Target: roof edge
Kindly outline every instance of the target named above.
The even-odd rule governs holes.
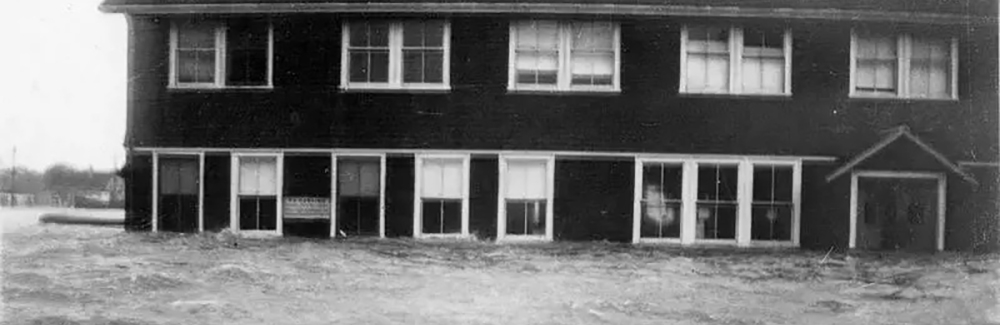
[[[998,20],[994,17],[987,17],[925,12],[907,12],[837,9],[749,8],[718,6],[653,5],[633,4],[503,3],[478,3],[474,2],[452,3],[427,2],[345,3],[339,2],[317,3],[290,3],[193,4],[164,4],[100,5],[99,10],[108,13],[143,14],[231,14],[254,13],[387,13],[397,12],[418,13],[524,13],[547,14],[594,14],[620,16],[659,16],[802,19],[881,22],[924,23],[943,25],[960,24],[996,24]]]
[[[890,145],[901,138],[905,138],[911,141],[923,150],[931,155],[940,163],[951,171],[960,176],[966,181],[974,185],[978,185],[976,179],[966,172],[963,168],[949,160],[943,155],[918,137],[913,134],[907,126],[903,125],[898,127],[887,130],[888,134],[881,140],[874,145],[855,157],[839,168],[830,173],[826,178],[826,182],[830,182],[846,173],[864,161],[870,158]]]

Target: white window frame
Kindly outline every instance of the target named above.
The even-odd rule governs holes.
[[[386,156],[384,153],[378,154],[344,151],[336,151],[331,154],[331,186],[330,237],[333,238],[338,236],[337,222],[338,218],[337,214],[339,209],[338,202],[338,188],[339,180],[338,163],[340,158],[344,158],[348,159],[355,158],[375,158],[379,159],[380,168],[379,183],[379,213],[378,217],[379,227],[379,238],[385,238],[386,186]]]
[[[205,156],[205,152],[179,152],[163,151],[165,152],[154,151],[152,155],[153,172],[152,173],[152,194],[153,200],[151,208],[152,216],[151,220],[152,232],[159,232],[159,203],[160,199],[159,178],[159,160],[161,156],[176,157],[197,157],[199,166],[198,175],[198,193],[197,232],[204,232],[204,194]]]
[[[743,90],[742,81],[743,37],[745,29],[752,29],[754,27],[726,26],[728,33],[729,65],[728,88],[724,91],[712,91],[701,89],[688,89],[687,80],[687,48],[690,25],[685,25],[681,27],[680,57],[680,70],[679,93],[689,94],[729,95],[752,96],[779,96],[790,97],[792,93],[792,52],[793,44],[792,31],[789,27],[784,29],[783,38],[784,67],[783,71],[784,75],[783,91],[779,93],[761,92],[749,92]],[[709,27],[722,27],[718,26],[705,25]]]
[[[699,157],[681,158],[652,155],[636,156],[634,172],[633,225],[632,244],[678,244],[686,246],[691,245],[735,245],[741,247],[800,247],[801,193],[802,160],[793,158],[788,159],[748,157],[720,158],[714,157]],[[793,209],[790,241],[755,241],[751,239],[753,191],[753,174],[755,166],[771,166],[792,167],[792,197]],[[641,213],[643,168],[646,163],[662,163],[682,166],[681,223],[680,238],[642,238],[640,230],[641,224]],[[717,165],[738,166],[736,235],[734,239],[696,239],[696,229],[698,178],[698,167],[704,165]]]
[[[283,204],[284,180],[284,152],[269,153],[267,152],[234,152],[231,154],[230,173],[230,230],[236,233],[255,235],[271,236],[275,235],[280,236],[284,234],[283,229],[283,224],[284,218],[283,213],[284,209]],[[245,157],[258,157],[275,158],[276,162],[276,225],[275,230],[241,230],[239,223],[239,201],[240,159]]]
[[[169,39],[169,71],[168,88],[173,89],[222,89],[226,88],[235,89],[273,89],[274,46],[273,25],[272,21],[267,21],[268,33],[267,65],[266,72],[266,85],[226,85],[227,41],[228,25],[226,20],[206,20],[202,23],[214,26],[215,61],[214,82],[208,83],[183,83],[178,81],[178,66],[177,57],[178,35],[177,21],[171,21]]]
[[[451,20],[443,19],[437,20],[443,22],[443,38],[442,42],[443,52],[442,83],[407,83],[403,81],[403,44],[404,20],[378,20],[389,22],[388,46],[389,50],[388,82],[351,82],[349,77],[350,71],[349,53],[350,35],[350,21],[344,21],[342,25],[341,48],[340,89],[345,90],[401,90],[446,91],[450,90],[450,65],[451,43]]]
[[[471,180],[470,176],[471,158],[471,154],[421,154],[419,153],[414,155],[414,183],[415,181],[414,192],[413,231],[414,238],[468,238],[470,233],[469,228],[470,194]],[[456,234],[424,234],[422,231],[422,210],[423,199],[422,195],[423,175],[423,164],[425,159],[460,159],[462,162],[462,179],[461,200],[462,204],[461,213],[461,231]]]
[[[497,218],[497,241],[552,241],[554,238],[554,201],[555,155],[502,154],[499,157],[497,208],[498,213]],[[544,162],[546,167],[546,187],[544,199],[546,203],[546,227],[544,235],[510,235],[506,234],[506,225],[507,221],[506,208],[506,189],[508,165],[510,161],[521,161]]]
[[[950,71],[949,75],[950,97],[922,97],[911,94],[909,90],[910,80],[910,57],[912,50],[912,33],[896,33],[887,35],[896,39],[897,49],[897,58],[896,71],[897,85],[895,94],[885,94],[858,92],[856,91],[858,39],[859,37],[857,28],[853,28],[851,32],[850,47],[850,63],[849,98],[879,98],[921,100],[944,100],[949,101],[958,100],[958,76],[959,54],[957,37],[950,37]]]
[[[516,22],[533,21],[529,19],[512,21],[509,25],[508,68],[508,92],[620,92],[621,66],[621,33],[620,23],[616,21],[605,21],[611,23],[613,27],[613,38],[612,42],[614,53],[614,60],[612,85],[608,86],[578,85],[572,85],[572,74],[570,69],[572,45],[572,20],[555,20],[537,19],[537,21],[553,21],[557,23],[559,36],[557,81],[555,85],[534,85],[517,83],[516,64],[517,35]]]

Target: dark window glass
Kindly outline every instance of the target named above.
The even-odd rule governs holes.
[[[506,229],[507,234],[512,235],[545,235],[546,227],[546,204],[545,200],[518,200],[506,199],[506,218],[507,222]]]
[[[227,61],[226,68],[227,85],[240,86],[261,86],[269,84],[267,79],[269,42],[269,25],[266,20],[250,19],[235,19],[228,21],[226,36]]]
[[[422,232],[426,234],[451,234],[460,233],[462,229],[461,220],[461,214],[462,204],[461,200],[443,199],[423,199],[422,209]]]
[[[276,230],[277,217],[276,204],[276,198],[272,196],[240,196],[239,201],[239,216],[240,220],[239,224],[241,230]]]

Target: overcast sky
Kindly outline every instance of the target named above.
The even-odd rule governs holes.
[[[125,121],[127,29],[124,17],[119,14],[103,14],[96,9],[101,0],[31,0],[10,3],[0,13],[0,38],[4,43],[0,52],[0,168],[8,168],[12,162],[12,147],[17,146],[16,165],[41,170],[59,161],[82,168],[109,169],[124,162],[123,140]]]

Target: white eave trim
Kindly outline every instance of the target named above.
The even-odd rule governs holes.
[[[283,3],[192,4],[142,4],[102,5],[98,8],[103,12],[135,14],[231,14],[254,13],[372,13],[517,13],[546,14],[590,14],[624,16],[657,16],[790,19],[809,19],[855,21],[909,22],[943,25],[972,23],[977,24],[996,24],[997,18],[923,12],[908,12],[838,9],[747,8],[728,6],[694,6],[672,5],[555,3],[488,3],[462,2],[450,3],[427,2],[359,3],[328,2],[324,3],[287,2]]]
[[[901,138],[905,138],[909,140],[936,159],[942,165],[952,172],[960,176],[966,181],[974,185],[979,185],[975,178],[935,149],[913,134],[907,126],[903,125],[898,127],[887,130],[888,134],[884,138],[831,173],[826,177],[826,181],[830,182],[852,170],[860,164],[873,156]]]

